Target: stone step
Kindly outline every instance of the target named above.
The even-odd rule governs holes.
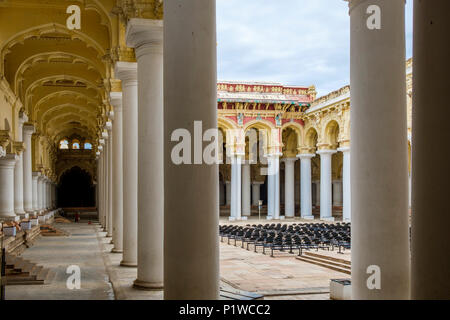
[[[46,278],[44,280],[44,284],[49,284],[56,278],[57,272],[53,270],[50,270],[47,274]]]
[[[33,270],[30,271],[30,274],[37,276],[40,273],[43,268],[43,266],[36,265],[34,269],[33,267]]]
[[[333,257],[325,255],[322,255],[317,253],[307,252],[307,251],[303,253],[306,255],[311,256],[323,259],[331,260],[336,262],[338,263],[345,264],[349,266],[351,266],[351,261],[350,261],[343,259]]]
[[[327,264],[338,267],[343,269],[350,270],[351,270],[351,266],[349,266],[349,265],[336,262],[332,261],[334,260],[330,260],[323,258],[319,258],[312,256],[304,255],[303,257],[314,261],[322,263]]]
[[[305,256],[298,256],[295,258],[301,261],[309,263],[323,267],[336,271],[346,274],[351,275],[351,271],[347,269],[340,268],[336,266],[334,266],[328,263],[321,262],[315,261]]]

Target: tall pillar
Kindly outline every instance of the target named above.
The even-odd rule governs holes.
[[[281,155],[274,155],[273,158],[275,171],[274,174],[274,218],[279,220],[280,216],[280,167],[279,156]]]
[[[113,213],[113,239],[114,247],[112,250],[113,253],[121,253],[123,250],[123,156],[122,147],[123,143],[122,134],[122,92],[111,92],[110,97],[111,103],[114,109],[113,130],[113,148],[112,152],[113,156],[113,163],[112,174],[114,178],[113,189],[113,201],[112,205]]]
[[[231,188],[231,181],[227,181],[225,182],[226,186],[226,205],[231,205],[231,199],[232,195]]]
[[[165,299],[200,300],[219,298],[219,255],[218,236],[219,212],[217,187],[219,174],[217,164],[183,165],[177,166],[168,160],[165,169],[165,254],[164,270],[165,290],[164,295]],[[194,121],[202,121],[203,130],[217,128],[217,109],[213,107],[217,104],[216,21],[216,0],[201,0],[179,1],[169,0],[164,2],[164,51],[165,141],[169,142],[171,133],[178,128],[187,128],[192,133]],[[173,144],[166,143],[165,156],[169,160]],[[172,195],[177,195],[178,200],[173,202]]]
[[[38,176],[37,181],[37,203],[39,214],[43,209],[43,181],[44,177],[42,174]]]
[[[110,119],[106,124],[106,128],[108,132],[108,138],[106,142],[107,146],[106,153],[107,151],[107,193],[106,197],[107,203],[107,237],[113,237],[113,186],[115,182],[113,175],[113,142],[114,138],[112,130],[112,123]],[[112,238],[111,243],[115,242]],[[109,114],[110,118],[113,114]]]
[[[99,151],[98,168],[99,172],[98,177],[98,215],[99,221],[101,226],[104,226],[104,222],[103,215],[104,208],[103,197],[102,198],[104,185],[103,178],[103,162],[104,152],[100,149],[104,148],[100,145],[99,146]]]
[[[251,216],[251,185],[250,181],[251,177],[250,168],[250,163],[249,161],[245,161],[242,165],[242,216],[248,217]]]
[[[295,215],[295,197],[294,193],[295,187],[295,170],[294,172],[296,158],[285,158],[283,160],[285,164],[285,216],[288,218],[293,218]]]
[[[267,155],[267,162],[268,166],[267,177],[267,219],[273,219],[274,217],[274,163],[273,158],[269,155]]]
[[[316,155],[312,154],[300,154],[296,156],[301,159],[301,191],[300,189],[301,197],[301,217],[304,219],[314,219],[312,212],[312,194],[311,190],[312,186],[311,177],[311,159]]]
[[[14,202],[15,214],[23,216],[25,213],[23,203],[23,148],[23,144],[24,143],[20,142],[15,144],[15,148],[16,154],[18,159],[14,169]],[[22,131],[20,127],[19,132]]]
[[[39,196],[38,198],[39,190],[38,192],[39,185],[38,180],[41,174],[40,172],[33,172],[32,175],[32,212],[36,212],[39,211]]]
[[[337,150],[343,153],[343,164],[342,183],[343,213],[343,221],[351,221],[351,190],[350,167],[350,147],[342,147]]]
[[[367,13],[374,3],[369,1],[350,0],[351,71],[351,104],[356,107],[351,108],[351,130],[352,228],[352,299],[408,299],[410,295],[410,279],[408,228],[407,139],[405,44],[405,0],[380,0],[375,2],[381,15],[380,28],[376,27],[376,12],[372,16]],[[377,287],[377,276],[380,280],[380,288]]]
[[[241,166],[241,162],[242,160],[240,155],[234,155],[231,160],[232,161],[231,168],[232,173],[231,190],[231,213],[230,220],[241,220],[241,199],[242,201],[241,194],[242,196],[241,189],[241,175],[242,171]]]
[[[33,205],[33,192],[32,169],[32,135],[34,132],[34,127],[31,125],[23,125],[23,139],[25,146],[23,154],[23,200],[24,210],[28,213],[32,213],[36,210]]]
[[[8,154],[5,156],[0,158],[0,214],[0,218],[13,219],[16,215],[14,211],[14,168],[18,159],[17,154]]]
[[[137,267],[138,227],[138,92],[137,63],[125,62],[117,62],[115,70],[116,76],[121,80],[122,84],[123,131],[123,140],[125,143],[123,146],[123,189],[126,191],[123,196],[123,257],[121,263],[122,266]]]
[[[259,206],[260,194],[260,189],[263,182],[254,181],[253,183],[252,181],[252,205],[255,206]]]
[[[163,24],[161,20],[131,19],[128,24],[127,35],[127,42],[128,46],[135,48],[138,71],[138,169],[139,176],[138,184],[138,274],[134,286],[138,288],[149,289],[157,289],[163,287],[164,194],[162,190],[164,183],[164,130],[163,123],[164,119],[163,108]]]
[[[317,152],[320,156],[320,160],[321,162],[320,166],[321,170],[320,181],[320,219],[322,220],[333,221],[334,219],[332,216],[332,154],[336,153],[336,150],[320,150]]]
[[[14,193],[15,201],[14,199],[15,213],[18,215],[25,215],[24,204],[24,193],[23,186],[24,182],[23,169],[24,171],[23,162],[23,153],[24,149],[23,136],[23,125],[28,119],[26,115],[22,113],[18,120],[18,140],[15,144],[14,147],[19,158],[14,170]]]
[[[450,115],[448,107],[448,76],[450,69],[447,62],[450,55],[448,40],[448,33],[450,26],[448,15],[450,11],[450,2],[445,0],[423,1],[414,0],[414,21],[413,102],[414,110],[413,114],[412,187],[412,262],[411,293],[413,299],[423,299],[446,300],[450,299],[450,258],[448,253],[450,216],[448,206],[448,182],[450,174],[450,153],[446,149],[450,136],[448,128],[448,119]]]

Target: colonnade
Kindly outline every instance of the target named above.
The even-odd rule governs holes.
[[[8,132],[3,133],[2,142],[3,145],[11,144],[11,153],[4,152],[0,153],[0,220],[17,220],[32,216],[36,216],[44,211],[52,209],[56,207],[56,184],[53,179],[45,170],[34,172],[32,170],[32,136],[34,132],[34,126],[26,122],[29,120],[25,114],[21,114],[18,120],[18,141],[12,141]]]
[[[343,147],[336,150],[320,150],[315,154],[300,154],[295,158],[280,158],[282,155],[267,155],[268,164],[267,175],[267,219],[293,218],[295,214],[295,167],[298,161],[300,168],[300,180],[298,189],[300,193],[300,216],[305,219],[314,219],[313,212],[314,206],[320,206],[320,219],[326,221],[333,221],[335,218],[332,213],[333,206],[343,206],[343,212],[342,217],[344,221],[351,221],[351,215],[350,155],[350,147]],[[243,156],[231,156],[231,182],[225,182],[225,189],[220,192],[225,193],[225,205],[230,205],[230,220],[246,220],[251,214],[251,206],[257,206],[260,199],[261,186],[264,182],[251,181],[250,168],[251,162],[243,160]],[[343,163],[342,180],[332,180],[332,155],[337,152],[343,152]],[[320,156],[320,166],[321,170],[320,181],[311,181],[311,159]],[[284,162],[284,186],[280,186],[280,162]],[[281,192],[284,192],[284,216],[280,214]],[[312,187],[316,188],[313,195]]]
[[[218,298],[219,291],[218,254],[218,194],[202,197],[218,187],[218,165],[175,166],[170,161],[171,146],[167,143],[173,130],[193,126],[195,121],[202,120],[203,128],[215,128],[217,124],[217,110],[210,107],[216,105],[216,60],[215,1],[193,0],[181,5],[169,0],[165,5],[165,21],[133,18],[128,22],[126,34],[127,46],[135,48],[137,63],[117,61],[115,68],[115,76],[122,81],[122,92],[112,92],[110,98],[113,111],[108,114],[108,120],[101,137],[97,154],[99,219],[108,236],[112,236],[113,252],[123,254],[121,266],[137,266],[138,270],[134,287],[141,289],[164,289],[165,299],[207,299]],[[181,181],[199,180],[203,182],[191,188]],[[176,194],[178,201],[167,201],[163,194]],[[203,90],[191,90],[191,83]],[[202,71],[192,69],[197,65],[202,65]],[[201,224],[201,233],[194,232]],[[169,157],[164,162],[164,154]]]

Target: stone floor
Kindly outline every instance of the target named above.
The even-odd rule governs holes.
[[[163,291],[144,291],[133,289],[132,284],[137,274],[137,268],[120,267],[121,254],[111,253],[112,246],[111,240],[101,229],[100,224],[72,223],[70,224],[54,224],[57,227],[71,234],[67,237],[43,237],[31,248],[26,250],[23,257],[41,265],[53,268],[57,271],[57,275],[51,284],[45,285],[13,286],[7,286],[7,299],[71,299],[95,299],[99,300],[112,299],[126,300],[131,299],[146,299],[159,300],[163,298]],[[225,288],[232,288],[264,294],[264,299],[285,300],[318,300],[329,299],[329,287],[330,279],[348,278],[349,276],[329,269],[297,260],[295,256],[287,253],[276,254],[275,258],[231,245],[220,243],[221,286]],[[66,281],[69,276],[65,271],[69,265],[79,265],[81,270],[81,290],[69,290],[66,286]],[[345,255],[344,260],[349,258],[349,251]],[[284,223],[293,223],[288,221],[280,221]],[[251,221],[242,223],[254,223]]]
[[[84,223],[73,223],[65,224],[54,224],[55,227],[64,231],[68,232],[71,236],[53,237],[42,237],[36,242],[34,246],[26,250],[21,256],[26,259],[56,271],[56,276],[49,284],[41,285],[28,285],[6,286],[6,300],[21,300],[25,299],[40,300],[114,300],[114,294],[101,252],[101,247],[98,239],[97,226]],[[66,274],[67,268],[72,265],[76,265],[80,267],[81,275],[81,290],[72,290],[68,289],[66,283],[70,274]]]

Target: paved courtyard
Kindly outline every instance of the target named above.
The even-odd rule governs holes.
[[[56,278],[49,285],[7,286],[7,299],[96,299],[100,300],[111,299],[153,299],[158,300],[163,298],[163,291],[142,291],[131,288],[137,274],[137,268],[120,267],[121,254],[111,253],[112,246],[111,241],[101,229],[100,225],[83,223],[71,224],[56,224],[55,226],[69,233],[69,237],[43,237],[38,240],[34,247],[26,250],[23,257],[41,265],[54,268],[57,272]],[[277,252],[274,257],[236,247],[232,243],[228,245],[225,240],[220,246],[221,288],[236,289],[258,293],[264,296],[264,299],[309,300],[329,299],[329,287],[330,279],[350,278],[348,275],[319,266],[295,259],[296,254],[282,253]],[[67,275],[66,270],[68,265],[80,265],[82,276],[82,290],[69,290],[66,286]],[[337,257],[349,260],[349,251]],[[336,256],[336,253],[328,253],[322,250],[318,253]]]

